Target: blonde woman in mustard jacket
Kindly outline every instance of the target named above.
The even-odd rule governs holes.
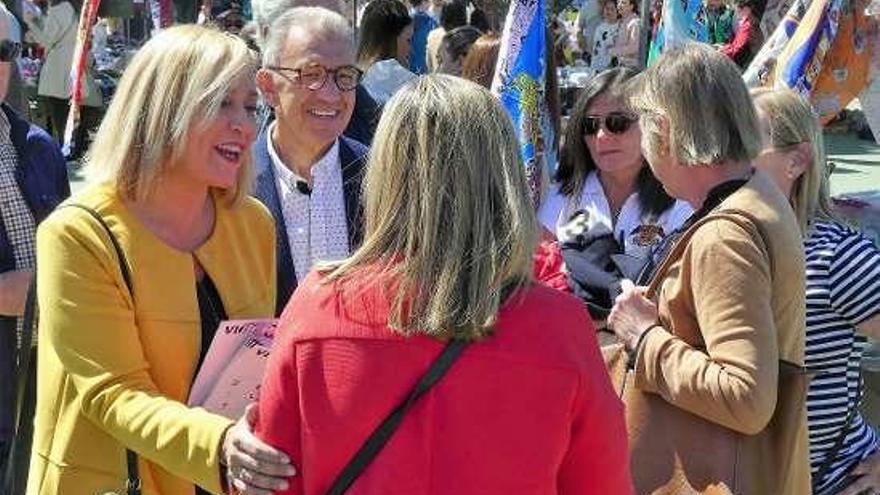
[[[262,318],[273,315],[275,287],[274,229],[270,214],[247,194],[250,165],[248,150],[255,136],[255,57],[241,40],[204,27],[186,26],[165,30],[140,49],[127,70],[94,145],[88,165],[93,185],[69,201],[97,210],[118,241],[130,267],[133,293],[129,293],[109,236],[97,221],[79,208],[61,207],[42,224],[37,238],[38,295],[40,311],[35,432],[27,494],[89,495],[124,492],[127,479],[126,448],[137,454],[144,495],[187,495],[224,492],[223,463],[246,479],[291,472],[277,452],[271,463],[258,463],[246,453],[259,449],[241,422],[235,428],[231,420],[185,404],[195,375],[220,318]]]

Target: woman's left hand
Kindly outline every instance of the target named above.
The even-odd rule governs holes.
[[[875,495],[880,493],[880,450],[867,458],[858,465],[851,471],[851,475],[862,475],[859,479],[837,495],[859,495],[863,494]]]
[[[632,350],[638,342],[640,336],[652,325],[658,322],[658,311],[656,305],[644,296],[645,287],[636,287],[630,280],[622,280],[622,292],[615,300],[615,304],[607,320],[609,326],[624,344],[626,348]]]
[[[222,445],[222,457],[227,468],[227,476],[230,492],[242,495],[271,495],[278,490],[286,490],[289,485],[288,479],[296,474],[296,470],[287,456],[282,452],[264,443],[255,436],[253,431],[257,418],[256,404],[251,404],[246,409],[244,416],[233,426],[227,430]]]

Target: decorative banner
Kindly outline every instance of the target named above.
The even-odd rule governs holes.
[[[700,20],[704,17],[702,0],[663,0],[662,16],[655,36],[651,42],[648,55],[648,61],[649,65],[665,51],[682,45],[690,41],[708,42],[708,27]]]
[[[873,48],[869,35],[869,21],[864,12],[865,0],[815,0],[809,5],[806,0],[796,0],[785,17],[744,74],[745,83],[752,87],[762,86],[785,87],[790,88],[810,100],[821,119],[827,121],[834,117],[857,95],[867,86]]]
[[[72,82],[72,94],[70,100],[70,109],[65,129],[63,151],[66,157],[75,149],[74,136],[80,123],[81,115],[80,108],[84,99],[84,87],[86,83],[86,75],[91,43],[92,27],[96,19],[101,0],[85,0],[82,6],[77,34],[77,38],[70,75]]]
[[[866,4],[864,0],[850,0],[841,14],[836,37],[824,60],[820,74],[815,84],[811,99],[813,105],[822,120],[829,120],[838,114],[861,92],[867,87],[874,46],[870,37],[870,20],[864,13]]]
[[[762,17],[760,21],[760,27],[765,40],[769,39],[790,10],[794,2],[791,0],[768,0]]]
[[[555,155],[552,149],[554,138],[553,130],[544,98],[547,66],[547,42],[545,6],[544,0],[513,0],[510,5],[503,32],[497,66],[492,85],[492,92],[499,97],[512,120],[519,140],[532,200],[538,207],[544,183],[545,171],[556,164],[551,161]]]
[[[774,71],[779,57],[788,44],[804,17],[809,6],[809,0],[795,0],[782,20],[777,26],[772,35],[767,38],[764,45],[748,67],[743,76],[747,86],[756,87],[772,85]]]

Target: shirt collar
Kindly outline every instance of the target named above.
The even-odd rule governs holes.
[[[728,180],[717,185],[710,189],[701,207],[691,218],[695,221],[705,216],[721,204],[725,200],[749,181],[755,171],[752,170],[747,178]]]
[[[272,122],[267,129],[267,148],[277,177],[283,182],[290,184],[307,181],[285,165],[277,152],[273,137],[274,128],[277,122]],[[312,171],[313,183],[317,183],[327,172],[335,169],[340,168],[339,151],[339,139],[337,139],[324,155],[316,162],[312,166]]]
[[[0,109],[0,143],[11,143],[11,124],[5,112]]]

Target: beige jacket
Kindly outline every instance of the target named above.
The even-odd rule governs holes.
[[[788,203],[766,176],[756,173],[751,180],[721,203],[712,213],[734,209],[746,212],[757,222],[757,228],[748,229],[729,220],[715,220],[698,227],[688,245],[671,264],[657,294],[661,327],[648,333],[636,358],[634,384],[637,394],[655,394],[676,408],[672,412],[684,432],[698,430],[706,425],[720,431],[721,441],[705,447],[705,456],[724,455],[737,461],[719,479],[736,480],[727,489],[738,495],[803,495],[811,492],[805,407],[796,410],[795,441],[790,445],[779,445],[774,459],[763,459],[780,472],[789,472],[787,479],[777,479],[774,487],[754,487],[749,465],[758,455],[749,450],[754,444],[743,440],[775,426],[779,359],[803,365],[804,355],[805,284],[802,244],[797,223]],[[656,459],[657,444],[666,433],[646,430],[629,432],[634,477],[638,493],[651,493],[666,480],[657,478],[656,472],[699,470],[698,466],[679,465],[658,469],[658,463],[673,464],[673,459]],[[627,424],[651,424],[646,418],[634,418],[630,409]],[[640,478],[640,472],[652,472],[655,479]],[[691,493],[687,489],[661,493]],[[789,470],[781,468],[791,461]]]
[[[46,57],[41,69],[38,87],[38,95],[64,99],[69,99],[73,90],[70,77],[78,29],[78,15],[69,1],[64,1],[49,7],[45,15],[33,19],[25,18],[29,28],[28,34],[37,43],[46,49]],[[84,104],[88,106],[101,106],[101,101],[99,90],[91,74],[86,72],[84,84]]]

